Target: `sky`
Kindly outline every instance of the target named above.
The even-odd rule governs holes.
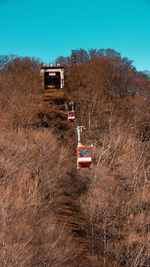
[[[126,57],[133,61],[133,64],[139,71],[150,70],[150,0],[128,0],[124,1],[118,0],[66,0],[28,0],[24,1],[16,0],[0,0],[0,55],[7,55],[11,54],[19,56],[26,56],[39,58],[46,63],[52,62],[59,56],[69,56],[72,50],[81,48],[86,49],[97,48],[95,49],[107,48],[111,48],[121,53],[122,57]]]

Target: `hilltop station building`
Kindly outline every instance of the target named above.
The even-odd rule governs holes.
[[[43,89],[51,89],[49,88],[58,89],[63,89],[64,87],[64,70],[63,66],[60,66],[60,64],[54,65],[51,64],[50,66],[45,66],[45,65],[41,67],[40,74],[42,78]]]

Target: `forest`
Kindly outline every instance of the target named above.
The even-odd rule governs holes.
[[[130,59],[122,57],[120,53],[112,49],[73,50],[73,58],[61,56],[55,60],[65,67],[65,87],[62,92],[52,93],[49,101],[44,101],[40,70],[43,63],[39,59],[27,57],[7,56],[0,56],[0,126],[1,130],[0,139],[0,267],[149,267],[150,259],[150,186],[150,72],[138,72]],[[93,157],[94,165],[92,169],[76,170],[76,151],[77,141],[75,125],[82,125],[86,126],[86,131],[82,136],[84,143],[93,144]],[[76,104],[76,124],[68,124],[64,103],[69,100],[73,100]]]

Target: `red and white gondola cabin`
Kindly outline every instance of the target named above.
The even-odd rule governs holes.
[[[74,122],[75,120],[75,112],[73,111],[68,111],[68,121],[70,122]]]
[[[92,146],[80,145],[77,148],[77,169],[83,168],[86,167],[84,168],[88,167],[86,168],[92,168],[93,164],[92,157]]]

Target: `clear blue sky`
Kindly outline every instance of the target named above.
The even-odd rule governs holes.
[[[118,0],[60,0],[27,0],[23,1],[17,0],[0,0],[0,55],[9,54],[14,54],[20,56],[33,56],[41,59],[45,62],[52,62],[57,56],[61,55],[65,56],[70,55],[72,49],[85,48],[83,49],[98,48],[111,48],[116,50],[121,53],[123,57],[127,57],[134,61],[134,66],[139,70],[150,70],[150,0],[128,0],[124,1]]]

